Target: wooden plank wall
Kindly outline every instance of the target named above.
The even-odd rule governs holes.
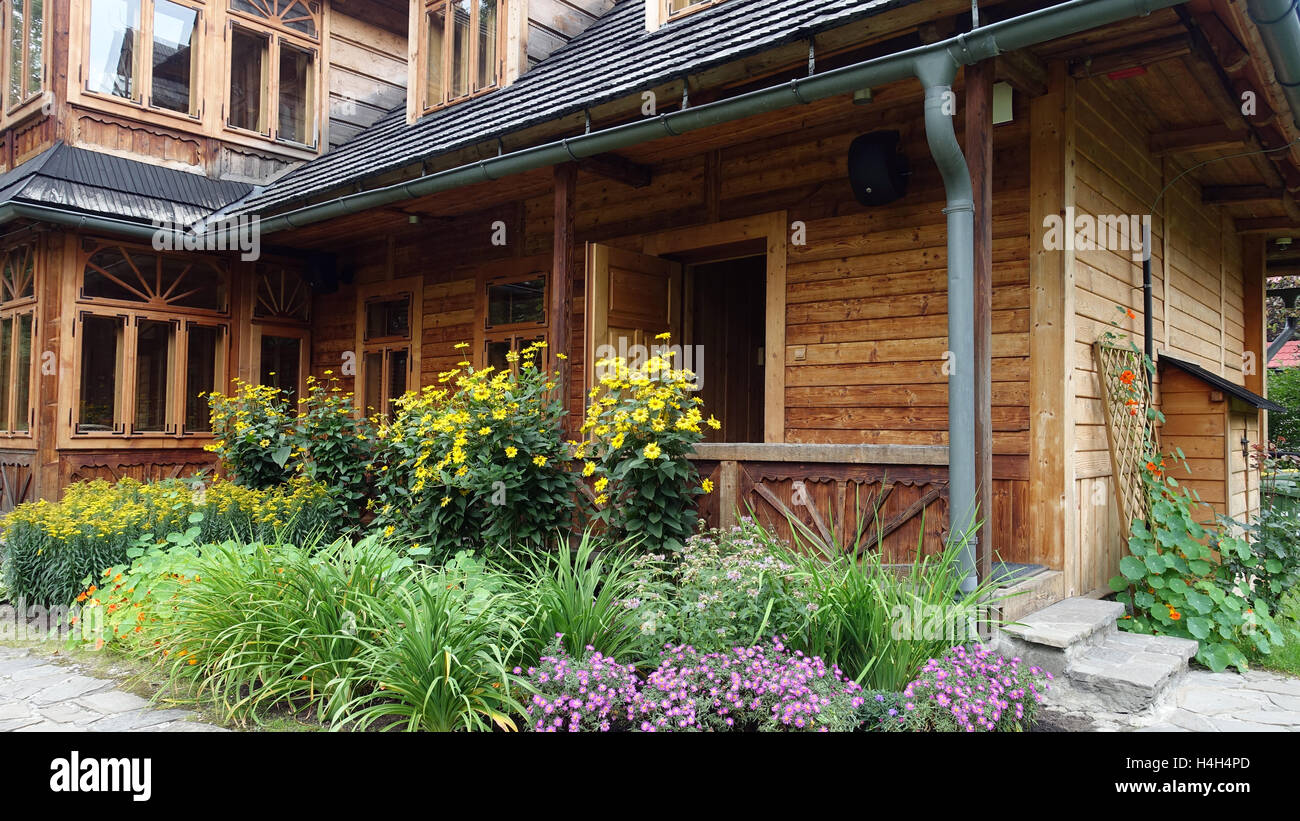
[[[1076,87],[1076,198],[1079,215],[1152,214],[1153,337],[1155,349],[1198,364],[1241,385],[1244,326],[1242,244],[1221,208],[1202,204],[1199,185],[1189,176],[1171,184],[1153,213],[1151,205],[1161,190],[1186,168],[1187,158],[1153,156],[1148,149],[1149,134],[1098,80],[1080,80]],[[1076,253],[1074,298],[1076,330],[1073,364],[1075,387],[1075,470],[1080,542],[1076,571],[1067,573],[1067,593],[1080,594],[1105,587],[1125,549],[1114,496],[1099,382],[1090,344],[1108,330],[1123,334],[1143,346],[1143,302],[1141,262],[1123,250],[1081,250]],[[1174,377],[1171,383],[1157,383],[1157,397],[1171,418],[1164,431],[1164,447],[1183,446],[1196,476],[1188,483],[1222,506],[1227,496],[1239,496],[1241,510],[1258,501],[1247,493],[1244,459],[1232,473],[1231,491],[1224,491],[1222,482],[1234,453],[1224,437],[1227,421],[1222,403],[1211,408],[1200,398],[1208,395],[1208,387],[1194,379]],[[1240,460],[1240,434],[1236,433],[1236,458]]]
[[[328,148],[332,149],[354,136],[388,111],[404,103],[408,74],[406,37],[345,13],[341,5],[332,6],[329,20],[328,113]]]

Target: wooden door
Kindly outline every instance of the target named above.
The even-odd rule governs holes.
[[[674,344],[681,344],[682,271],[679,263],[618,248],[590,243],[586,246],[586,328],[585,339],[587,389],[595,384],[595,361],[610,355],[632,358],[634,346],[652,347],[658,334],[670,332]]]

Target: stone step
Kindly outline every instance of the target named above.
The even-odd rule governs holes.
[[[1188,661],[1197,651],[1197,642],[1183,639],[1117,633],[1108,637],[1101,643],[1070,659],[1063,679],[1073,692],[1110,712],[1135,713],[1157,704],[1176,688],[1188,670]]]
[[[1125,611],[1121,603],[1085,598],[1069,598],[1019,618],[1016,623],[1006,625],[995,631],[993,646],[1005,656],[1018,656],[1028,665],[1040,667],[1058,677],[1064,675],[1070,660],[1117,633],[1116,621]]]

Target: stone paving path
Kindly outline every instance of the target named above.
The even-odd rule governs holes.
[[[151,707],[146,699],[120,689],[115,681],[84,675],[74,668],[51,662],[27,650],[0,646],[0,731],[37,732],[112,732],[116,731],[225,732],[223,728],[197,721],[194,712],[178,709],[162,709]]]

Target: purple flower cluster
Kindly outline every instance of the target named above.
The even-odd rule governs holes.
[[[630,719],[633,701],[636,696],[638,683],[634,666],[619,664],[588,646],[586,655],[579,661],[571,658],[561,647],[558,639],[539,660],[538,666],[528,668],[526,673],[536,692],[524,709],[533,730],[539,732],[612,731],[626,728]],[[516,676],[525,673],[521,668],[514,668]]]
[[[686,731],[846,731],[855,728],[858,711],[865,699],[858,684],[846,678],[837,667],[785,647],[778,638],[772,644],[704,654],[687,645],[665,646],[660,665],[641,682],[632,667],[620,665],[589,647],[582,660],[572,660],[556,647],[526,674],[536,692],[526,709],[532,729],[539,731],[596,731],[629,730],[645,732]]]
[[[927,712],[933,711],[936,729],[954,729],[968,732],[1019,730],[1032,721],[1053,676],[1036,667],[1022,668],[1020,658],[1007,659],[982,647],[969,652],[964,646],[951,648],[941,659],[930,659],[903,692],[906,711],[922,708]]]

